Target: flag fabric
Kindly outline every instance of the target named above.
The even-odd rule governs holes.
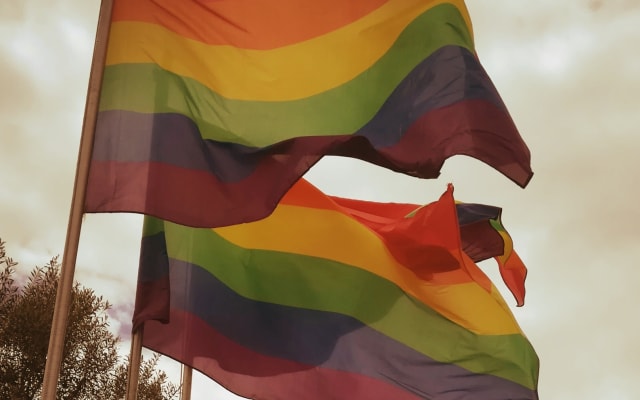
[[[513,248],[513,240],[502,224],[502,208],[483,204],[456,202],[456,208],[459,224],[462,250],[476,263],[493,257],[498,263],[500,273],[504,282],[513,295],[517,302],[517,306],[523,306],[525,295],[525,282],[527,274],[527,268]],[[384,227],[400,218],[412,217],[421,207],[415,204],[383,203],[341,198],[333,196],[329,196],[342,210],[374,230]]]
[[[538,357],[497,290],[462,248],[452,186],[437,201],[417,210],[409,219],[393,206],[375,222],[375,204],[360,203],[359,208],[327,196],[305,181],[300,181],[288,192],[271,215],[257,222],[212,229],[187,227],[146,216],[133,327],[144,323],[143,345],[201,371],[231,391],[247,398],[277,400],[380,399],[475,399],[526,400],[537,399]]]
[[[532,176],[529,152],[496,89],[477,58],[469,15],[463,1],[409,0],[226,0],[210,1],[180,0],[114,0],[109,39],[85,207],[85,212],[139,212],[189,226],[203,227],[224,226],[263,218],[271,212],[288,188],[324,155],[355,157],[398,172],[424,178],[436,178],[446,158],[463,154],[481,160],[524,187]]]
[[[502,208],[481,204],[471,204],[457,203],[458,216],[464,251],[476,262],[492,257],[497,261],[502,279],[515,298],[518,306],[524,305],[525,293],[525,282],[527,274],[527,270],[519,255],[514,251],[512,239],[504,227],[502,221]]]

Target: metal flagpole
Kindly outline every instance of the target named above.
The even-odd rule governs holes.
[[[189,365],[182,364],[182,375],[181,396],[181,400],[191,400],[192,373],[192,367],[188,366]]]
[[[63,353],[65,336],[71,302],[75,265],[77,256],[89,169],[93,146],[100,91],[104,68],[113,0],[102,0],[99,16],[85,107],[85,111],[80,143],[75,180],[59,282],[57,290],[44,375],[41,400],[55,400]]]
[[[136,400],[137,396],[142,348],[142,339],[144,331],[144,324],[141,324],[136,330],[132,332],[132,340],[129,361],[129,365],[127,379],[127,383],[126,400]]]

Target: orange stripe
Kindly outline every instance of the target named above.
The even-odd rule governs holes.
[[[182,36],[209,44],[226,45],[249,49],[270,49],[304,41],[337,29],[349,24],[362,17],[384,4],[388,0],[331,0],[311,1],[289,0],[267,1],[243,0],[196,1],[192,0],[120,0],[115,3],[112,17],[112,21],[138,21],[160,25]]]
[[[328,196],[324,195],[320,190],[301,177],[298,182],[292,186],[279,203],[281,205],[297,206],[310,208],[314,208],[328,210],[336,210],[336,203]]]
[[[414,282],[416,274],[431,285],[451,285],[471,282],[474,271],[463,265],[457,268],[443,264],[441,268],[414,269],[390,255],[387,241],[392,240],[396,242],[393,246],[403,246],[401,239],[406,235],[393,235],[394,227],[389,233],[378,232],[364,225],[307,181],[301,179],[287,193],[270,217],[251,223],[252,231],[247,231],[243,225],[239,225],[215,229],[218,234],[236,245],[243,247],[286,252],[330,259],[367,270],[403,286],[403,282]],[[368,249],[365,253],[354,252],[351,239],[356,236],[360,245]],[[482,287],[489,292],[491,288],[481,275],[473,278],[479,279]],[[415,229],[419,230],[424,227],[410,225],[398,230],[402,232]],[[452,250],[463,261],[465,255],[457,248]],[[296,221],[296,229],[292,230],[286,221]],[[423,240],[415,240],[405,246],[417,246]],[[432,243],[449,244],[443,239]],[[335,225],[341,228],[334,231]],[[408,293],[413,291],[407,287]]]
[[[351,217],[336,210],[315,209],[311,207],[282,205],[281,203],[269,217],[251,223],[250,230],[243,224],[213,229],[217,234],[237,246],[245,248],[284,252],[322,258],[361,268],[395,283],[410,293],[416,293],[421,285],[450,285],[473,282],[465,268],[434,271],[417,280],[415,272],[394,258],[379,234],[369,229]],[[365,251],[354,251],[354,238],[357,238],[358,248],[368,249]],[[295,223],[295,229],[290,228]]]
[[[275,210],[274,215],[291,209],[287,207],[300,207],[304,209],[315,209],[332,212],[321,218],[342,217],[352,218],[361,223],[364,218],[370,222],[365,225],[372,229],[372,234],[375,234],[382,243],[384,242],[379,233],[375,232],[372,228],[377,225],[381,226],[396,221],[398,217],[394,219],[387,216],[380,216],[368,213],[367,211],[384,211],[382,207],[378,207],[379,204],[346,199],[334,199],[325,195],[304,179],[300,179],[287,193],[280,202],[279,208]],[[429,283],[437,285],[445,285],[465,283],[474,280],[487,291],[491,291],[491,281],[481,272],[477,268],[473,262],[466,257],[460,249],[458,249],[460,257],[470,264],[454,270],[433,272],[430,276]],[[403,212],[412,207],[419,208],[419,206],[399,203],[393,205]],[[363,211],[347,207],[352,206],[371,206],[371,210]],[[282,232],[275,236],[281,239],[286,232]],[[293,243],[295,238],[291,238],[285,242]],[[313,215],[307,210],[308,216]],[[270,227],[267,229],[276,229],[276,227]],[[313,237],[313,231],[308,233]],[[341,238],[336,241],[341,243]],[[262,222],[270,220],[268,218]],[[336,245],[333,249],[340,246]]]

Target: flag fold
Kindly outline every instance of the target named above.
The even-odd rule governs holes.
[[[498,93],[475,53],[470,19],[464,1],[408,0],[284,0],[273,2],[250,0],[197,1],[193,0],[115,0],[85,205],[85,212],[138,212],[189,226],[218,227],[261,219],[269,214],[289,188],[325,155],[352,157],[419,178],[436,178],[447,157],[466,154],[488,164],[524,188],[532,175],[529,152]]]
[[[452,185],[437,201],[425,206],[375,203],[328,196],[302,179],[291,188],[270,216],[257,222],[217,228],[192,228],[149,217],[145,219],[134,326],[145,324],[143,345],[197,369],[235,393],[248,398],[276,400],[377,399],[537,399],[538,357],[496,288],[472,260],[504,255],[505,245],[477,242],[472,231],[464,232],[473,222],[494,220],[497,213],[471,213],[472,206],[454,202]]]

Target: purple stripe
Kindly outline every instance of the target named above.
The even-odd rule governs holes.
[[[455,205],[460,226],[463,226],[479,222],[483,222],[492,219],[496,220],[500,218],[502,209],[498,207],[476,203],[459,203]]]
[[[504,254],[504,239],[491,225],[490,220],[495,220],[500,218],[502,209],[498,207],[474,203],[462,203],[456,205],[457,214],[460,227],[461,238],[463,251],[475,262],[479,262],[494,257],[500,256]]]
[[[537,399],[535,392],[511,381],[490,375],[476,374],[455,365],[438,362],[386,336],[350,317],[340,314],[285,306],[256,301],[240,296],[204,269],[182,261],[170,260],[171,307],[190,313],[200,318],[217,331],[242,346],[267,356],[285,359],[299,363],[361,374],[396,385],[426,399],[454,400],[473,394],[473,398],[490,399]]]
[[[255,148],[237,144],[203,140],[196,124],[186,116],[179,114],[144,114],[122,110],[101,111],[97,123],[93,160],[99,161],[144,162],[150,161],[169,164],[188,169],[212,172],[221,181],[230,183],[244,180],[264,163],[277,161],[282,154],[288,154],[294,148],[316,158],[328,154],[356,157],[394,170],[405,169],[400,162],[387,155],[382,155],[377,151],[397,144],[414,124],[427,113],[465,100],[476,99],[486,100],[504,113],[503,118],[510,120],[506,110],[493,85],[475,56],[466,49],[455,46],[448,46],[439,50],[416,67],[397,87],[372,120],[353,135],[306,137],[300,137],[262,148]],[[425,149],[424,159],[436,160],[419,172],[420,176],[427,178],[437,177],[438,171],[429,171],[440,166],[446,157],[441,154],[432,155]],[[445,132],[439,137],[453,135],[451,128],[441,127]],[[407,160],[406,164],[419,164],[422,160]],[[522,140],[514,129],[516,136],[513,140]],[[367,140],[357,140],[358,136]]]
[[[446,46],[435,52],[416,67],[397,87],[372,120],[356,133],[367,138],[375,148],[390,147],[399,142],[405,133],[420,117],[429,112],[464,100],[479,99],[488,101],[507,114],[507,110],[490,79],[475,55],[465,48],[456,46]]]
[[[278,358],[269,357],[241,346],[213,329],[202,320],[190,314],[173,309],[171,313],[171,322],[166,325],[149,320],[144,331],[143,346],[163,354],[200,371],[231,391],[241,396],[252,399],[289,400],[331,400],[354,399],[381,400],[418,400],[418,397],[403,389],[379,380],[358,374],[302,364]]]

